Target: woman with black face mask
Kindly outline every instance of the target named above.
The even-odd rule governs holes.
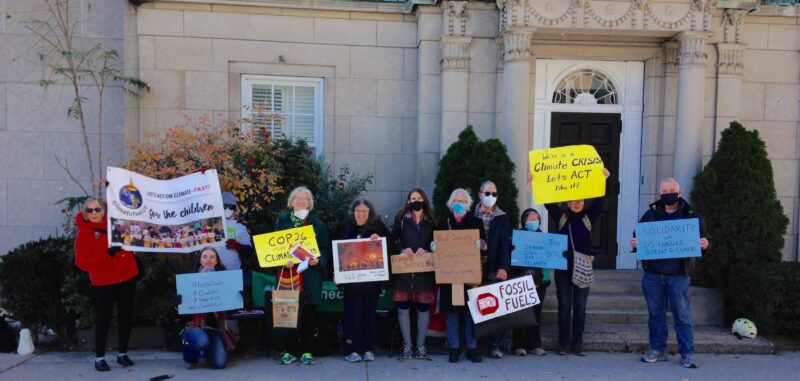
[[[435,280],[433,272],[392,274],[393,292],[393,299],[396,303],[398,310],[398,321],[404,344],[401,359],[405,360],[414,357],[420,359],[429,359],[424,344],[430,317],[429,312],[429,307],[435,300],[434,294]],[[428,252],[433,238],[433,230],[437,224],[428,197],[422,189],[415,188],[408,193],[406,202],[396,215],[394,219],[394,224],[387,244],[393,255],[419,255]],[[417,315],[417,342],[416,350],[412,350],[410,311],[412,303],[416,305]]]

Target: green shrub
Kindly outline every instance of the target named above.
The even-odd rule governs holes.
[[[796,339],[800,339],[800,263],[794,263],[771,263],[755,266],[751,264],[741,263],[732,266],[732,278],[737,280],[731,283],[728,291],[731,295],[732,302],[729,307],[732,318],[745,317],[755,322],[760,333],[783,334],[788,335]]]
[[[508,156],[506,146],[497,139],[489,139],[481,143],[470,124],[459,135],[458,140],[451,145],[441,160],[435,182],[435,187],[432,199],[434,209],[438,218],[443,218],[449,213],[445,203],[454,189],[461,187],[471,192],[475,202],[479,202],[478,192],[483,181],[490,180],[496,184],[499,194],[497,205],[507,213],[512,224],[518,219],[519,212],[517,201],[518,190],[513,179],[515,165]]]

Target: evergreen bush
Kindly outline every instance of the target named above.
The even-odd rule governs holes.
[[[448,213],[446,203],[452,191],[457,188],[462,187],[470,191],[476,203],[480,200],[478,194],[482,181],[491,180],[496,184],[499,195],[497,205],[508,214],[512,227],[518,219],[519,210],[516,200],[519,192],[513,180],[515,165],[508,156],[506,146],[497,139],[492,138],[482,142],[478,138],[470,124],[458,135],[458,140],[451,145],[439,163],[439,170],[436,177],[434,193],[432,197],[433,207],[438,218],[444,218]]]

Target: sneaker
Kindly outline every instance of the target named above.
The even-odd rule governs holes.
[[[417,349],[416,354],[415,352],[414,356],[416,359],[427,360],[431,360],[431,358],[427,355],[426,348],[423,346],[418,346]]]
[[[569,352],[567,347],[563,345],[560,345],[558,350],[558,354],[561,356],[567,356]]]
[[[503,357],[503,352],[498,349],[500,348],[496,348],[491,350],[490,357],[495,359],[499,359]]]
[[[281,364],[286,365],[290,364],[297,360],[295,356],[288,352],[284,352],[282,355],[280,360]]]
[[[587,356],[587,354],[583,349],[583,347],[581,343],[577,343],[572,345],[572,353],[578,356],[583,357]]]
[[[668,361],[668,357],[666,353],[650,349],[641,358],[641,362],[652,363],[663,361]]]
[[[375,356],[373,352],[371,351],[366,351],[363,356],[362,355],[364,361],[373,361],[375,360]]]
[[[477,349],[468,349],[467,352],[466,357],[471,361],[474,363],[478,363],[482,362],[482,357],[480,353]]]
[[[345,360],[349,362],[354,363],[360,362],[362,361],[362,357],[357,353],[355,352],[353,352],[345,356]]]
[[[698,368],[697,364],[694,362],[692,354],[689,354],[685,355],[681,355],[681,364],[685,367],[690,369],[694,369]]]
[[[302,354],[301,359],[301,363],[304,365],[314,365],[315,363],[314,356],[313,358],[312,354],[307,352],[307,353]]]
[[[111,370],[109,366],[105,360],[103,359],[104,360],[95,361],[94,365],[97,372],[107,372]]]
[[[449,360],[450,363],[455,363],[459,361],[460,353],[459,349],[450,349],[449,356],[448,360]]]
[[[133,366],[134,362],[126,355],[118,355],[116,359],[116,362],[122,366],[125,367]]]
[[[413,358],[413,352],[411,346],[404,346],[403,349],[403,351],[400,357],[400,360],[407,360]]]
[[[543,348],[539,347],[532,349],[531,353],[537,356],[545,356],[547,353]]]
[[[527,351],[526,350],[522,348],[519,348],[515,350],[515,355],[518,356],[525,356],[527,355]]]

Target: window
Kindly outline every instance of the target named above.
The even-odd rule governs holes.
[[[304,139],[310,146],[316,150],[317,155],[321,154],[323,145],[322,135],[323,113],[322,106],[323,82],[321,78],[305,78],[277,77],[257,75],[242,75],[242,119],[246,121],[246,127],[255,128],[265,128],[274,138],[295,140]]]
[[[553,103],[568,104],[618,104],[616,88],[607,76],[600,72],[588,69],[583,69],[574,72],[563,79],[559,84],[553,95]]]

